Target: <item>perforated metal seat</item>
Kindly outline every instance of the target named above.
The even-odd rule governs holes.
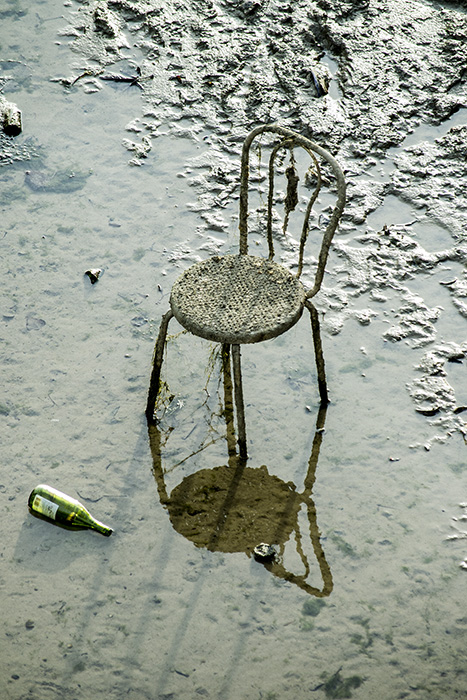
[[[240,344],[260,342],[280,335],[297,323],[306,307],[310,313],[321,404],[327,404],[328,398],[317,311],[310,300],[320,289],[330,246],[345,204],[345,180],[339,165],[326,149],[282,126],[271,124],[258,127],[246,137],[242,150],[239,223],[240,239],[239,254],[213,257],[192,266],[179,277],[173,287],[170,300],[170,310],[163,316],[156,344],[146,411],[148,423],[153,422],[160,385],[160,375],[168,323],[173,316],[190,332],[207,340],[219,342],[232,349],[233,367],[240,453],[241,459],[247,457],[240,356]],[[272,225],[276,159],[281,151],[291,151],[291,161],[285,172],[287,183],[284,231],[290,214],[298,203],[297,187],[299,179],[295,166],[293,151],[297,146],[305,150],[312,159],[315,186],[305,213],[300,241],[296,275],[273,260],[274,252]],[[269,251],[269,259],[248,255],[248,198],[250,146],[256,137],[266,133],[279,134],[280,140],[271,150],[269,161],[269,182],[266,232]],[[324,181],[328,182],[328,176],[333,176],[336,201],[322,238],[313,288],[306,290],[299,278],[302,272],[305,244],[307,240],[310,215]],[[323,178],[317,156],[321,158],[330,172]]]
[[[300,280],[281,265],[263,258],[247,255],[228,255],[223,257],[217,256],[192,266],[179,277],[172,289],[170,303],[175,318],[188,330],[194,334],[211,341],[233,344],[255,343],[278,336],[293,326],[302,314],[306,298],[306,292]]]

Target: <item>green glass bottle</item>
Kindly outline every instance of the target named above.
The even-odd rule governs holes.
[[[88,528],[96,530],[106,536],[111,536],[113,529],[96,520],[80,502],[59,491],[54,488],[44,484],[41,484],[32,491],[29,497],[28,504],[31,510],[61,524],[81,528]]]

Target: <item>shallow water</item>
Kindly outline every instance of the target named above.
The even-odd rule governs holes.
[[[410,148],[422,142],[431,144],[465,122],[462,109],[441,126],[408,119],[400,142],[359,161],[333,132],[349,183],[349,207],[332,252],[323,289],[318,298],[331,403],[326,414],[312,494],[317,520],[311,521],[304,505],[296,514],[301,540],[291,534],[284,552],[284,565],[297,574],[304,571],[297,540],[309,565],[308,584],[322,589],[322,574],[309,536],[318,530],[333,589],[326,597],[311,595],[291,581],[284,580],[243,552],[214,551],[198,546],[172,526],[170,509],[161,505],[144,413],[154,339],[175,278],[193,261],[236,248],[238,141],[255,122],[241,125],[249,94],[239,91],[230,139],[221,116],[217,121],[215,96],[201,105],[196,118],[153,92],[122,83],[84,81],[71,87],[59,81],[99,62],[62,29],[87,12],[88,4],[48,0],[32,8],[20,0],[1,16],[0,67],[4,96],[22,108],[24,132],[1,147],[14,155],[0,170],[2,262],[2,469],[1,678],[2,697],[42,699],[108,697],[141,699],[210,697],[230,700],[321,697],[446,698],[465,693],[465,572],[459,565],[466,555],[464,539],[445,541],[449,534],[463,529],[460,503],[465,501],[465,413],[453,410],[467,404],[465,362],[451,359],[467,351],[464,304],[466,246],[456,226],[463,209],[434,215],[435,198],[421,208],[412,180],[401,201],[399,174],[416,162]],[[306,317],[279,339],[242,348],[250,468],[266,465],[269,473],[303,491],[314,442],[319,403],[309,321]],[[186,335],[172,322],[164,374],[175,397],[161,421],[161,465],[169,494],[187,476],[228,463],[220,366],[215,346]],[[27,513],[29,490],[43,481],[81,499],[94,515],[115,528],[112,538],[60,529]],[[216,3],[222,31],[244,25],[249,37],[274,26],[272,2],[267,21],[246,20],[236,3]],[[138,31],[107,71],[127,73],[146,55]],[[125,149],[124,138],[141,145],[144,133],[151,133],[151,148],[144,159]],[[349,115],[353,101],[331,82],[330,98]],[[324,62],[336,80],[345,66],[326,47]],[[175,41],[160,58],[176,63],[181,54]],[[210,162],[223,164],[223,187],[216,185]],[[90,268],[103,268],[94,286],[84,273]],[[437,175],[427,170],[426,182],[438,193]],[[278,255],[288,262],[294,245],[283,245]],[[419,3],[419,12],[438,13],[430,3]],[[296,3],[297,23],[308,3]],[[429,407],[438,411],[430,416],[415,410]],[[174,2],[173,18],[184,11]],[[383,262],[373,265],[375,250]]]

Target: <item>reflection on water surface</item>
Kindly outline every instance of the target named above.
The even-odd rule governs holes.
[[[106,53],[106,72],[128,73],[146,60],[145,76],[157,71],[157,84],[143,81],[144,90],[89,76],[70,88],[59,80],[77,76],[96,62],[79,50],[79,39],[92,39],[94,3],[54,0],[34,4],[18,0],[0,10],[1,83],[3,95],[22,109],[24,131],[0,161],[1,323],[1,550],[2,698],[151,700],[214,697],[224,700],[296,700],[345,696],[442,700],[465,694],[465,554],[465,537],[446,542],[452,517],[460,518],[466,498],[465,412],[451,413],[465,405],[466,359],[453,364],[448,358],[465,356],[465,257],[439,252],[465,249],[465,158],[465,112],[450,113],[456,102],[465,102],[464,50],[465,14],[459,4],[386,1],[383,13],[357,3],[309,3],[262,3],[260,12],[250,17],[238,2],[103,3],[118,16],[129,47]],[[239,149],[248,122],[276,117],[316,131],[355,174],[350,211],[332,254],[318,306],[325,314],[321,325],[331,399],[312,494],[322,546],[333,580],[332,595],[318,599],[241,552],[225,553],[198,546],[174,528],[156,493],[146,422],[142,413],[155,334],[174,281],[188,264],[231,249],[237,238],[236,190]],[[315,434],[308,421],[318,410],[308,323],[303,323],[279,338],[242,354],[251,458],[244,470],[260,471],[281,497],[301,493]],[[203,431],[217,405],[201,409],[199,368],[206,367],[208,351],[181,338],[170,340],[169,384],[177,395],[161,426],[162,462],[168,499],[190,473],[237,469],[223,437],[170,472],[170,468],[199,447]],[[26,501],[32,486],[45,480],[79,495],[116,526],[112,540],[59,530],[29,517]],[[420,327],[426,326],[426,346],[413,346],[410,336],[385,342],[385,333],[405,320],[411,292],[440,312],[435,322],[420,314]],[[453,390],[451,404],[432,417],[417,413],[410,392],[420,378],[432,397],[443,379]],[[333,76],[330,95],[312,99],[306,69],[321,53]],[[323,588],[304,503],[297,515],[312,586]],[[305,569],[289,524],[283,567],[301,577]],[[143,138],[151,135],[152,148],[135,168],[128,166]],[[64,188],[50,176],[78,173],[80,189]],[[94,286],[82,274],[96,266],[106,271]],[[193,67],[192,85],[170,79]],[[25,181],[25,169],[42,173],[29,183],[51,189],[32,189]],[[386,224],[391,234],[366,228],[369,211],[374,229]]]

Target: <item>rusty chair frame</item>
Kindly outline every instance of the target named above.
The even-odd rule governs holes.
[[[329,402],[317,310],[311,300],[320,290],[332,240],[345,206],[345,179],[339,164],[327,150],[309,139],[285,127],[275,124],[258,126],[246,138],[243,145],[241,163],[239,216],[239,253],[235,255],[217,256],[193,265],[181,275],[172,288],[169,311],[163,315],[156,343],[146,409],[146,415],[149,425],[157,420],[155,413],[161,383],[160,378],[168,325],[173,316],[189,331],[205,339],[231,346],[240,457],[247,460],[247,446],[241,368],[240,344],[254,343],[280,335],[297,323],[305,307],[310,315],[321,406]],[[312,159],[316,184],[307,206],[300,239],[297,270],[296,275],[274,261],[274,250],[272,226],[276,161],[279,152],[284,148],[293,154],[295,147],[301,147]],[[248,254],[248,217],[250,148],[254,140],[265,133],[279,134],[280,140],[271,151],[268,169],[267,239],[269,254],[268,259]],[[308,236],[310,216],[324,181],[318,157],[322,159],[333,176],[336,199],[322,238],[313,286],[307,291],[299,279],[302,272],[305,246]],[[292,160],[292,165],[286,169],[287,187],[284,230],[290,213],[298,202],[297,188],[298,176]],[[238,283],[243,287],[243,295],[238,293]]]

